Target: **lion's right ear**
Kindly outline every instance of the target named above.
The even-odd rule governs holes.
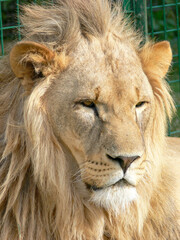
[[[46,65],[53,60],[54,56],[54,53],[44,45],[33,42],[28,41],[24,42],[20,42],[16,44],[13,48],[10,53],[10,64],[13,71],[17,78],[23,78],[27,75],[31,77],[35,74],[42,70],[41,68]]]
[[[34,79],[41,77],[45,77],[52,73],[53,72],[58,71],[62,71],[67,65],[67,58],[64,54],[60,54],[58,55],[47,47],[45,45],[34,42],[28,41],[23,41],[18,43],[12,48],[12,49],[10,53],[10,63],[12,70],[16,76],[17,77],[22,80],[22,83],[26,89],[26,90],[30,90],[30,89],[34,83]]]

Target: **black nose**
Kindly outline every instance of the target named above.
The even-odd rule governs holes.
[[[107,157],[110,159],[119,163],[124,173],[125,173],[133,161],[134,161],[140,157],[141,156],[132,156],[128,157],[124,156],[112,157],[111,156],[107,154]]]

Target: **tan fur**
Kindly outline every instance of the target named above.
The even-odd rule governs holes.
[[[172,53],[168,42],[148,43],[140,48],[141,38],[123,18],[120,8],[114,6],[113,13],[108,2],[104,0],[58,0],[55,6],[35,6],[25,7],[22,17],[24,39],[13,47],[9,56],[4,58],[0,64],[0,152],[1,156],[0,169],[0,240],[101,240],[109,239],[118,240],[180,240],[179,214],[180,204],[179,176],[180,164],[180,139],[165,138],[167,118],[171,119],[174,106],[168,87],[164,79],[172,59]],[[124,174],[119,161],[122,156],[126,158],[138,156],[131,164]]]

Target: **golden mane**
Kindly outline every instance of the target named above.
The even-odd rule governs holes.
[[[157,179],[148,179],[147,183],[142,183],[140,187],[142,196],[139,207],[134,203],[130,208],[132,218],[126,219],[126,214],[122,215],[121,219],[117,219],[110,213],[96,207],[81,197],[76,190],[72,188],[72,184],[68,162],[66,160],[68,156],[54,134],[46,113],[46,92],[53,80],[52,76],[47,76],[46,81],[41,81],[36,84],[32,92],[27,94],[20,80],[14,74],[10,66],[9,57],[5,57],[0,63],[0,157],[0,239],[7,240],[51,240],[66,240],[111,239],[109,234],[116,239],[127,240],[133,239],[150,240],[161,239],[178,240],[180,231],[175,221],[178,214],[169,195],[173,195],[174,188],[172,186],[173,178],[167,174],[165,179],[163,174],[158,187],[155,187]],[[112,9],[110,4],[103,0],[93,0],[89,1],[83,0],[58,0],[56,5],[40,6],[31,5],[23,8],[22,22],[24,26],[22,33],[25,41],[32,41],[43,44],[50,49],[57,53],[64,53],[67,57],[84,37],[89,42],[93,37],[105,41],[110,32],[122,41],[128,42],[136,51],[140,55],[144,71],[148,77],[155,96],[156,105],[154,123],[151,136],[147,136],[146,148],[150,159],[155,159],[159,162],[155,171],[157,173],[162,162],[161,155],[162,151],[166,145],[165,137],[167,117],[171,118],[174,106],[165,80],[159,81],[163,71],[158,65],[153,73],[151,68],[146,67],[150,57],[150,50],[154,46],[149,43],[140,48],[141,37],[127,22],[124,18],[122,12],[117,6]],[[168,199],[165,205],[160,206],[164,199]],[[149,200],[149,196],[154,192],[154,197]],[[157,225],[158,220],[162,222],[161,226]],[[140,239],[138,233],[143,232]],[[167,230],[173,228],[173,233]],[[161,236],[163,231],[165,237]],[[163,192],[160,197],[159,192]],[[153,207],[156,211],[152,211]]]
[[[63,1],[59,0],[56,5],[40,6],[23,7],[24,13],[21,17],[21,21],[24,26],[22,33],[28,39],[29,39],[46,44],[50,47],[54,48],[61,51],[64,45],[66,49],[70,50],[76,44],[78,44],[80,38],[84,37],[89,39],[91,36],[98,37],[102,37],[108,34],[109,31],[117,33],[124,39],[126,39],[134,45],[138,46],[141,39],[140,34],[137,34],[124,18],[123,14],[119,7],[115,6],[111,11],[111,7],[112,7],[108,1],[93,0],[88,3],[84,0],[77,1],[67,0]],[[35,21],[31,21],[32,18]]]

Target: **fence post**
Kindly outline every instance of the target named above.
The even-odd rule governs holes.
[[[3,28],[2,21],[2,8],[1,10],[2,6],[1,4],[2,4],[0,0],[0,38],[1,48],[0,46],[1,50],[1,54],[4,55],[4,48],[3,35],[3,31],[2,26]]]
[[[147,0],[124,0],[123,2],[123,6],[127,13],[133,13],[136,28],[139,29],[142,33],[144,37],[144,41],[145,40],[148,34],[147,19]]]
[[[146,0],[135,0],[135,7],[134,11],[135,9],[136,27],[141,30],[144,35],[145,39],[146,38],[148,33],[147,20],[147,7]]]

